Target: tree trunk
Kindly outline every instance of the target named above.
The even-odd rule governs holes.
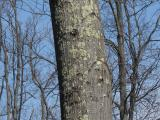
[[[97,0],[58,0],[54,1],[50,0],[50,5],[51,9],[55,43],[56,55],[58,72],[60,91],[61,112],[61,116],[62,120],[112,120],[112,112],[111,89],[111,82],[108,67],[106,63],[104,40],[101,30],[99,15],[98,5]]]
[[[8,62],[8,51],[4,44],[2,44],[4,53],[4,63],[5,75],[4,76],[6,84],[6,96],[7,100],[6,98],[7,104],[6,103],[7,111],[7,120],[10,120],[11,118],[11,102],[10,104],[11,100],[11,96],[10,92],[11,94],[10,89],[9,83],[8,76],[9,78],[8,64],[9,60]]]
[[[134,63],[135,63],[133,66],[133,74],[132,72],[133,75],[131,77],[131,88],[130,97],[130,101],[129,116],[129,120],[134,120],[134,112],[136,100],[136,95],[137,97],[136,93],[136,89],[138,77],[137,75],[138,71],[137,73],[138,69],[137,63],[138,63],[135,59]]]
[[[125,59],[124,38],[124,33],[123,18],[122,5],[122,1],[120,0],[115,0],[117,13],[117,29],[118,33],[117,37],[118,49],[118,58],[119,74],[119,82],[120,98],[120,119],[123,120],[128,120],[128,112],[127,108],[126,93],[126,76]]]

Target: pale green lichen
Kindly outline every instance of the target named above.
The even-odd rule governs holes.
[[[80,49],[81,47],[84,48],[85,46],[85,42],[78,42],[78,45],[77,45]]]
[[[76,58],[78,50],[75,48],[73,48],[69,50],[69,53],[71,53],[73,58]]]
[[[68,70],[69,76],[71,77],[76,75],[75,70],[76,69],[72,68]]]
[[[100,58],[100,61],[105,62],[105,59],[104,58]]]
[[[84,72],[84,75],[88,75],[88,70]]]
[[[71,54],[73,58],[83,58],[88,56],[88,52],[86,50],[82,49],[78,48],[80,49],[77,48],[73,48],[68,51],[71,53]]]
[[[94,23],[95,23],[95,22],[97,18],[96,13],[97,15],[98,10],[95,10],[96,7],[94,5],[93,0],[90,0],[88,4],[85,4],[85,5],[81,7],[82,11],[82,13],[81,11],[82,15],[81,19],[84,21],[86,21],[82,23],[83,26],[80,31],[80,37],[93,36],[95,37],[93,38],[100,38],[100,32],[98,31],[97,30]],[[94,28],[96,29],[93,29]]]
[[[85,17],[89,14],[87,13],[91,13],[93,10],[93,5],[94,7],[93,2],[92,0],[90,2],[90,4],[87,4],[83,6],[82,7],[83,12],[82,13],[82,17]]]
[[[84,57],[88,55],[87,51],[83,49],[80,49],[79,52],[81,57]]]
[[[96,29],[93,29],[91,25],[88,26],[89,26],[83,29],[82,28],[80,33],[81,33],[80,36],[82,38],[87,36],[87,37],[90,37],[91,36],[97,39],[100,39],[100,34],[99,34]],[[89,23],[90,24],[90,23]],[[92,39],[91,40],[92,40]]]
[[[86,114],[82,116],[83,117],[79,119],[81,120],[89,120],[89,118],[87,114]]]
[[[88,60],[87,57],[84,57],[83,60]]]
[[[101,65],[103,63],[100,61],[95,62],[98,64],[96,65]]]
[[[106,77],[105,83],[107,84],[111,84],[110,80],[107,78]]]

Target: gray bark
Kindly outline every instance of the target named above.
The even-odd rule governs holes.
[[[57,64],[60,90],[60,98],[61,106],[62,120],[112,120],[112,112],[111,89],[111,85],[110,74],[106,63],[105,54],[104,39],[101,31],[101,27],[99,17],[99,13],[97,0],[60,0],[54,1],[50,0],[53,26],[55,43]]]

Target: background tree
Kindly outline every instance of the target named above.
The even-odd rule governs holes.
[[[156,119],[155,112],[159,107],[152,107],[158,105],[158,98],[157,100],[158,95],[155,91],[159,89],[159,79],[157,75],[159,70],[159,49],[158,45],[159,37],[159,25],[160,21],[159,10],[156,5],[159,5],[159,1],[149,0],[145,1],[135,0],[108,0],[103,3],[107,6],[103,9],[103,13],[107,14],[106,19],[103,15],[104,21],[104,25],[106,41],[106,45],[111,49],[109,58],[113,75],[113,102],[115,107],[113,109],[113,113],[115,120],[119,119],[119,114],[121,120],[145,119],[146,120],[151,118]],[[144,112],[141,111],[144,110]]]
[[[54,62],[54,49],[53,45],[51,41],[51,29],[48,25],[42,26],[42,20],[44,16],[37,14],[33,14],[32,11],[26,13],[26,10],[30,10],[27,5],[28,4],[23,1],[1,0],[0,3],[0,119],[5,120],[12,120],[10,119],[19,120],[37,120],[54,120],[58,118],[56,113],[58,105],[59,95],[58,97],[57,79],[56,74],[57,76],[56,68]],[[30,7],[34,7],[34,11],[39,8],[40,10],[43,5],[43,0],[37,4],[33,0]]]

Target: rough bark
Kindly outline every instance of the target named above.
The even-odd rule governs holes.
[[[106,62],[104,43],[102,35],[100,22],[99,17],[99,13],[97,0],[60,0],[54,1],[50,0],[53,26],[55,43],[57,64],[60,90],[61,116],[62,120],[111,120],[112,117],[111,84],[110,76]]]
[[[138,77],[137,74],[138,73],[137,70],[138,72],[137,67],[138,67],[137,64],[139,62],[135,61],[134,60],[135,65],[133,67],[133,72],[131,78],[131,86],[130,97],[130,101],[129,116],[129,120],[134,120],[134,112],[136,100],[137,95],[136,94],[136,89]]]

